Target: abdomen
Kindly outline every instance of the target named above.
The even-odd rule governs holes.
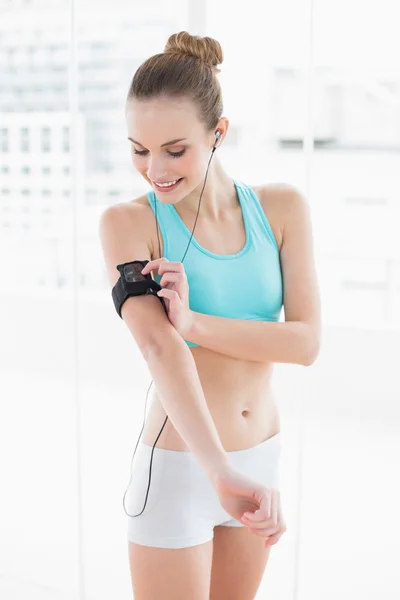
[[[240,450],[254,446],[269,438],[280,430],[279,416],[271,387],[271,379],[274,363],[259,363],[234,359],[202,347],[195,347],[190,349],[194,357],[207,404],[214,421],[222,443],[226,451]],[[166,414],[155,389],[151,401],[151,405],[143,434],[143,443],[153,446],[165,420]],[[161,448],[179,451],[189,451],[188,447],[174,427],[169,418],[156,446]]]

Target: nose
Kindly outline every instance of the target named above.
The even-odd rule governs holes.
[[[166,178],[167,173],[163,164],[162,159],[154,157],[149,159],[147,171],[147,175],[150,180],[155,182],[160,181]]]

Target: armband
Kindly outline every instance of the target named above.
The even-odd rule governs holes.
[[[147,260],[136,260],[120,264],[116,267],[120,273],[120,277],[112,289],[112,296],[117,313],[122,319],[121,312],[122,306],[128,297],[151,294],[155,296],[160,300],[168,317],[168,315],[164,300],[162,297],[157,296],[157,292],[163,288],[151,278],[151,274],[142,274],[141,271],[149,261]]]

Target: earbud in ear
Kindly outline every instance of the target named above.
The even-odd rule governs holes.
[[[221,136],[222,135],[220,131],[218,130],[216,130],[215,133],[216,137],[216,141],[214,147],[217,147],[219,144]]]

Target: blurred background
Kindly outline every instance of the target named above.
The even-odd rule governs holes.
[[[219,76],[230,129],[218,156],[231,176],[250,184],[284,182],[298,187],[310,202],[314,231],[314,243],[323,309],[323,341],[319,359],[310,367],[276,364],[274,385],[282,422],[281,496],[288,531],[274,548],[256,599],[293,600],[394,600],[400,598],[400,482],[400,386],[398,378],[400,350],[400,49],[397,0],[279,0],[247,0],[241,11],[222,0],[152,0],[142,3],[125,0],[0,0],[0,449],[2,477],[0,511],[0,597],[5,600],[127,600],[132,598],[122,497],[129,482],[132,455],[143,424],[150,374],[124,322],[115,314],[98,238],[98,219],[106,206],[131,200],[149,190],[131,164],[124,113],[126,95],[135,70],[148,56],[162,51],[170,34],[183,30],[219,39],[225,56]]]

